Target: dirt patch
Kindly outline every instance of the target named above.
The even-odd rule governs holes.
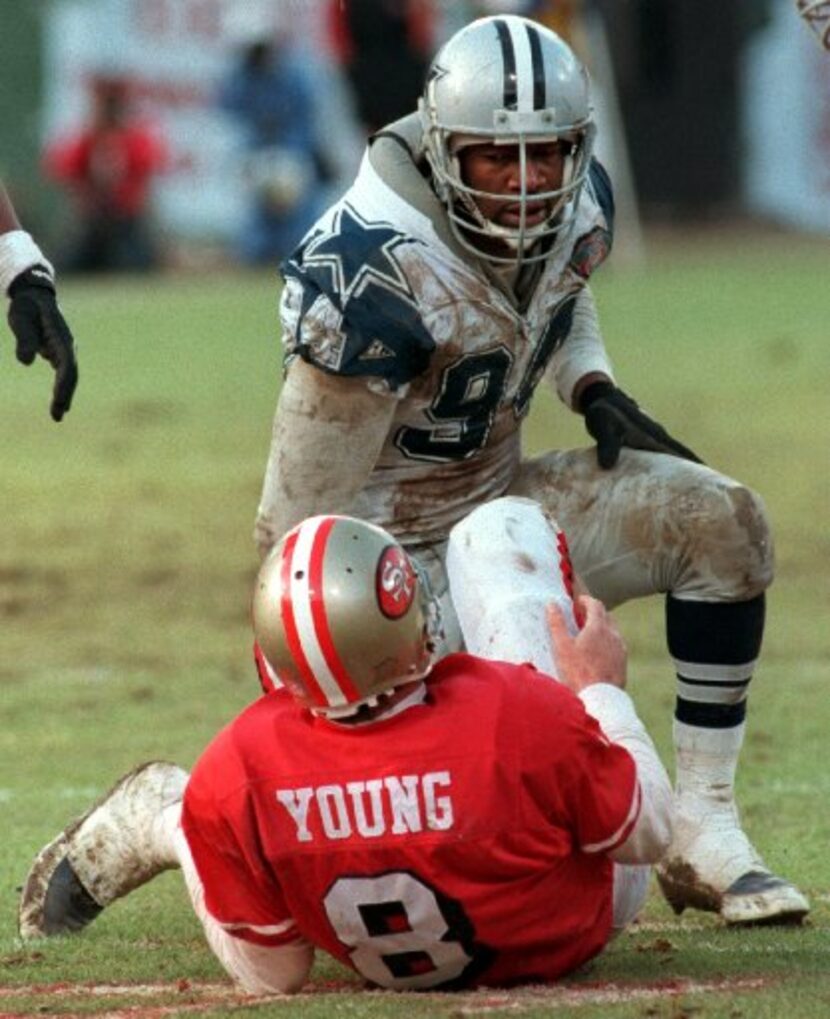
[[[418,998],[452,1005],[454,1016],[482,1015],[507,1009],[520,1013],[525,1009],[537,1008],[541,1004],[550,1011],[582,1006],[652,1001],[697,994],[755,992],[769,987],[776,982],[770,978],[755,977],[698,981],[694,980],[668,980],[640,983],[593,982],[577,986],[532,986],[499,993],[489,989],[474,992],[451,994],[419,994]],[[0,988],[0,1000],[41,995],[47,1000],[94,996],[103,999],[124,999],[124,1004],[110,1011],[95,1013],[97,1019],[115,1019],[120,1016],[136,1019],[160,1019],[166,1015],[196,1014],[214,1009],[220,1005],[229,1012],[270,1001],[273,1008],[279,999],[263,997],[243,996],[226,984],[193,983],[182,979],[176,983],[140,984],[74,984],[66,983]],[[359,990],[354,983],[327,981],[324,986],[283,1000],[296,1004],[330,995],[356,994]],[[72,1019],[64,1006],[51,1013],[44,1004],[37,1010],[40,1016],[60,1015],[64,1019]],[[402,1004],[406,997],[394,992],[373,991],[371,997],[388,996],[391,1003]],[[172,996],[170,1002],[154,1004],[128,1003],[129,999],[162,998]]]

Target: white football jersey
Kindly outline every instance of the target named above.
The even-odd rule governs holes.
[[[520,429],[536,385],[547,370],[565,400],[577,377],[594,370],[612,374],[599,334],[570,342],[576,304],[590,275],[611,249],[613,201],[606,172],[595,161],[575,219],[553,246],[523,307],[484,265],[452,241],[443,208],[418,169],[404,129],[397,135],[395,125],[369,149],[354,185],[311,230],[283,268],[285,283],[280,310],[287,358],[299,357],[331,374],[363,378],[371,388],[397,400],[397,409],[377,464],[352,512],[383,527],[413,548],[444,541],[451,526],[479,504],[504,493],[520,460]]]

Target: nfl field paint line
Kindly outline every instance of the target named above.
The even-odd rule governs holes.
[[[540,1003],[552,1008],[622,1003],[693,994],[730,993],[761,990],[776,984],[779,980],[759,977],[701,981],[678,979],[636,984],[614,982],[594,983],[580,987],[534,985],[512,989],[509,993],[485,989],[467,992],[419,992],[418,1000],[437,999],[458,1004],[456,1014],[479,1014],[505,1008],[518,1009],[535,1007]],[[201,1001],[180,1002],[171,1005],[125,1006],[120,1010],[94,1013],[101,1019],[109,1019],[119,1015],[144,1016],[203,1011],[221,1002],[232,1006],[246,1007],[277,999],[294,1002],[318,1000],[329,996],[360,995],[360,986],[346,982],[333,986],[330,981],[322,989],[302,992],[287,999],[283,996],[246,996],[229,985],[192,983],[184,979],[178,983],[138,984],[86,984],[24,985],[0,988],[0,999],[37,995],[59,998],[86,995],[101,997],[147,997],[166,994],[195,997],[203,997]],[[371,991],[373,1002],[386,997],[391,1003],[405,1000],[397,991]]]

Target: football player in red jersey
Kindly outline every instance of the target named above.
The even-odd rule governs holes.
[[[403,547],[379,527],[347,517],[311,517],[288,534],[261,568],[253,600],[254,630],[262,656],[283,688],[263,696],[215,737],[191,774],[158,761],[130,773],[92,810],[41,851],[25,885],[20,913],[20,931],[25,938],[79,929],[109,903],[166,867],[180,865],[212,950],[242,988],[253,993],[297,991],[306,983],[316,947],[328,952],[376,986],[402,990],[553,981],[596,955],[642,906],[651,864],[660,858],[671,838],[671,786],[626,692],[626,647],[599,600],[570,597],[572,577],[565,542],[534,501],[510,498],[489,503],[457,526],[450,541],[449,572],[468,646],[489,656],[459,653],[434,661],[440,636],[439,605]],[[526,661],[550,664],[552,631],[560,684]],[[497,550],[490,558],[477,555],[480,543]]]
[[[0,181],[0,291],[10,298],[8,321],[16,340],[16,357],[22,363],[29,366],[38,354],[48,361],[56,372],[50,411],[53,419],[58,422],[69,409],[78,378],[78,373],[72,334],[57,304],[53,268],[29,233],[22,230],[12,203],[4,187]]]

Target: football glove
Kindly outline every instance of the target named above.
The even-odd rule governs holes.
[[[7,319],[16,339],[16,357],[23,365],[31,365],[38,353],[50,363],[55,371],[55,378],[50,412],[54,421],[60,421],[70,407],[78,379],[78,371],[72,334],[57,304],[55,287],[48,269],[36,265],[17,276],[7,290],[11,299]]]
[[[702,462],[691,450],[670,436],[663,427],[646,415],[632,398],[608,381],[597,381],[587,386],[580,399],[580,408],[584,416],[587,430],[597,443],[597,455],[599,466],[603,469],[611,469],[617,462],[622,446],[673,455],[698,463]]]

